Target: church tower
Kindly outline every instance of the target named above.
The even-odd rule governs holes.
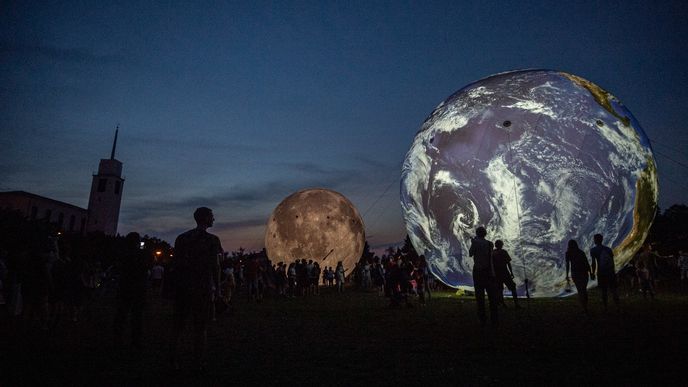
[[[124,180],[121,176],[122,168],[122,163],[115,159],[115,154],[118,132],[117,126],[110,159],[101,159],[99,164],[98,173],[93,176],[92,184],[88,207],[88,220],[86,231],[89,232],[100,231],[107,235],[116,235]]]

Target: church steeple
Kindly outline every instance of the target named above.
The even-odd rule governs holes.
[[[99,231],[109,235],[116,235],[122,195],[123,190],[124,180],[121,175],[122,169],[122,163],[115,159],[115,155],[119,126],[118,124],[115,134],[110,159],[101,159],[99,164],[98,173],[93,175],[91,191],[88,207],[88,215],[87,232]]]
[[[119,124],[117,124],[116,131],[114,139],[111,154],[111,158],[109,159],[114,160],[115,158],[115,153],[117,142],[119,126]]]

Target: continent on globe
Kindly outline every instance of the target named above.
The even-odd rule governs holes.
[[[298,191],[285,198],[274,210],[267,223],[265,238],[265,243],[267,254],[271,261],[289,263],[299,259],[313,260],[322,268],[328,266],[335,267],[340,260],[349,274],[362,255],[365,242],[365,234],[363,222],[357,210],[349,200],[339,193],[328,189],[314,188]]]
[[[657,172],[650,142],[638,122],[619,100],[593,83],[575,75],[549,70],[524,70],[497,74],[466,86],[441,103],[424,122],[405,158],[401,180],[401,200],[407,231],[416,250],[427,257],[431,271],[439,280],[452,287],[472,289],[472,260],[468,255],[468,246],[477,226],[486,226],[490,240],[501,239],[512,257],[519,293],[523,295],[525,278],[529,280],[530,295],[551,296],[563,295],[565,281],[564,254],[568,240],[575,239],[586,253],[593,244],[593,235],[600,232],[614,251],[617,271],[627,264],[644,242],[655,214],[658,198]]]

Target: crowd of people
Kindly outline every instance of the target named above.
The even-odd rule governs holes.
[[[26,322],[26,326],[37,326],[44,330],[54,329],[62,319],[77,322],[83,314],[87,313],[95,292],[101,280],[102,273],[98,262],[73,255],[69,245],[59,246],[57,237],[53,235],[41,237],[37,238],[23,250],[12,254],[5,250],[0,250],[0,305],[5,307],[3,313],[14,319],[21,318]]]
[[[239,294],[251,302],[260,302],[266,297],[286,299],[321,295],[322,289],[331,289],[327,293],[344,293],[346,281],[354,288],[388,297],[390,307],[425,306],[437,285],[424,256],[402,252],[398,249],[384,256],[364,255],[349,273],[340,261],[335,267],[327,266],[321,268],[317,261],[304,259],[273,264],[264,252],[232,255],[225,253],[217,237],[207,232],[214,222],[212,211],[202,206],[193,214],[198,226],[179,236],[175,242],[174,257],[168,264],[153,259],[149,252],[142,249],[141,238],[137,233],[130,233],[123,240],[119,260],[103,271],[95,258],[74,253],[72,244],[52,232],[37,233],[26,243],[27,249],[11,254],[6,250],[0,250],[0,305],[10,318],[21,320],[26,329],[55,330],[61,320],[78,322],[96,293],[110,283],[116,284],[115,318],[113,324],[113,340],[118,345],[123,345],[128,320],[132,347],[141,346],[143,312],[148,291],[172,300],[174,308],[170,338],[170,360],[173,368],[179,368],[179,344],[187,319],[193,322],[194,359],[199,370],[204,367],[208,323],[226,310],[231,310],[234,298]],[[577,241],[571,240],[565,253],[566,281],[573,281],[583,312],[588,313],[588,281],[596,279],[602,303],[606,311],[609,295],[615,306],[619,308],[618,280],[632,269],[632,285],[642,292],[643,297],[655,298],[659,255],[646,246],[631,263],[617,275],[613,250],[604,244],[602,235],[597,233],[594,237],[594,247],[587,254],[579,248]],[[510,255],[501,240],[490,242],[485,227],[479,227],[470,242],[469,254],[473,260],[473,279],[478,318],[481,324],[487,324],[485,295],[489,303],[489,321],[496,325],[499,321],[499,306],[505,307],[504,288],[510,291],[515,309],[521,309]],[[683,289],[688,290],[688,255],[682,250],[677,261]]]
[[[567,286],[567,291],[571,292],[570,281],[574,283],[578,299],[584,313],[588,315],[588,284],[590,280],[596,280],[603,309],[607,311],[610,295],[616,308],[620,308],[619,285],[619,277],[628,281],[629,289],[639,289],[644,298],[654,298],[660,255],[653,251],[650,244],[645,245],[639,254],[617,274],[613,249],[603,244],[604,238],[602,234],[595,234],[593,238],[594,246],[589,250],[590,261],[584,251],[580,249],[577,240],[569,240],[564,256]],[[487,321],[485,309],[485,294],[488,298],[490,307],[490,322],[494,325],[498,325],[498,305],[504,305],[503,294],[505,285],[513,296],[515,307],[519,309],[518,295],[514,281],[514,274],[510,264],[511,258],[503,248],[503,243],[500,239],[493,243],[486,239],[487,233],[485,227],[477,227],[475,237],[471,239],[469,254],[474,259],[473,278],[478,317],[483,326]],[[675,265],[679,268],[682,290],[688,286],[688,253],[680,251]]]
[[[430,274],[424,256],[409,257],[399,252],[381,257],[362,258],[349,273],[340,261],[335,267],[327,266],[323,268],[315,260],[297,259],[287,264],[282,261],[274,264],[263,251],[237,257],[220,254],[220,298],[227,305],[235,294],[242,294],[247,300],[260,302],[266,297],[287,298],[304,297],[320,295],[322,289],[332,289],[338,293],[343,293],[345,283],[362,291],[375,291],[380,295],[388,296],[396,294],[398,299],[407,299],[409,295],[418,297],[430,295],[430,290],[436,288],[436,283]]]
[[[312,260],[298,259],[288,264],[282,261],[274,264],[263,252],[251,254],[240,258],[232,257],[222,254],[220,258],[220,287],[222,299],[229,303],[233,295],[239,292],[243,293],[249,301],[255,301],[260,302],[266,296],[289,298],[319,295],[321,286],[328,287],[335,287],[335,280],[338,285],[344,281],[343,276],[336,276],[336,271],[330,267],[321,268],[319,264]]]

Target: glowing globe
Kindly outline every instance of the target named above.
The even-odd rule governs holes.
[[[298,259],[314,260],[321,268],[328,267],[334,268],[340,260],[349,275],[360,258],[365,244],[364,225],[359,213],[352,203],[340,193],[328,189],[318,188],[299,190],[285,198],[273,211],[266,225],[265,244],[268,257],[275,263],[282,261],[288,264]]]
[[[416,250],[427,257],[431,272],[444,283],[453,287],[472,289],[472,258],[468,256],[470,240],[478,226],[486,226],[489,240],[501,239],[513,259],[512,263],[520,295],[524,292],[524,280],[528,278],[530,294],[536,296],[555,296],[563,293],[565,281],[564,253],[569,239],[575,239],[587,255],[595,233],[603,233],[604,243],[614,248],[617,271],[624,266],[641,246],[653,220],[658,198],[657,172],[649,140],[634,117],[615,97],[591,82],[571,74],[545,70],[527,70],[498,74],[468,85],[440,104],[424,122],[405,158],[401,182],[401,200],[407,231]]]

